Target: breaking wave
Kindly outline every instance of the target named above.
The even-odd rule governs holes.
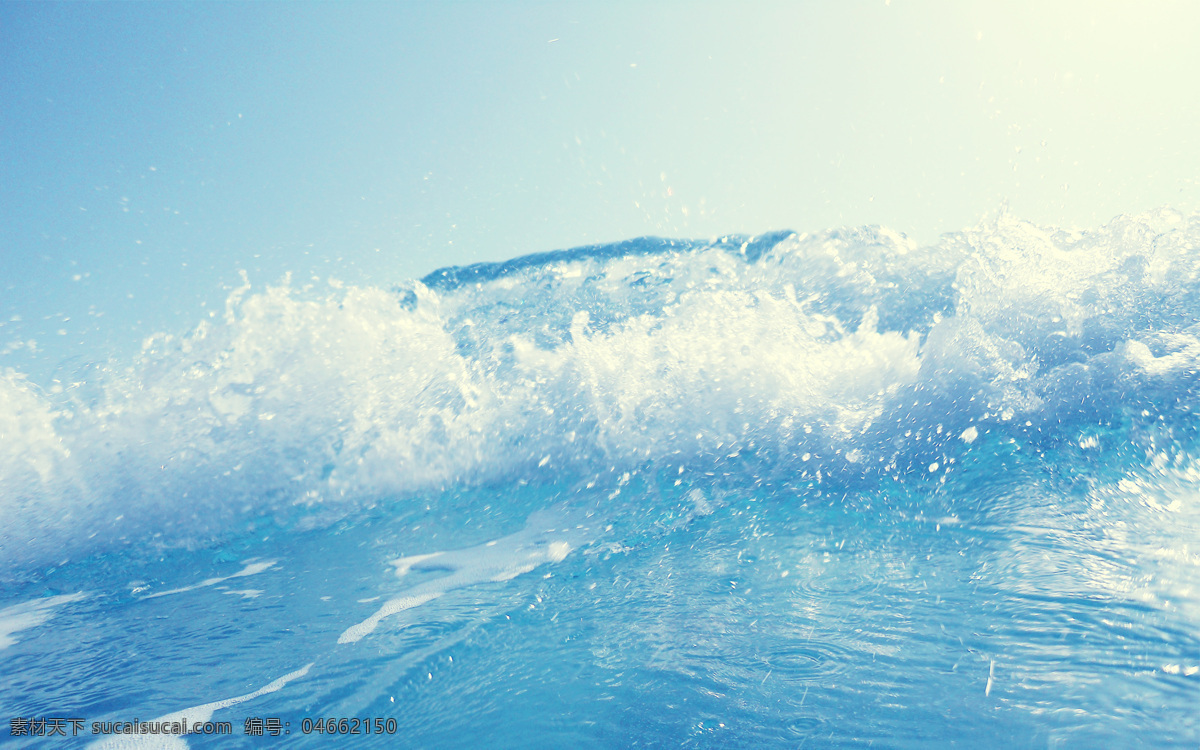
[[[1200,343],[1200,217],[1162,211],[1117,219],[1095,231],[1072,231],[1036,226],[1005,214],[925,248],[888,229],[865,228],[686,241],[649,238],[440,271],[392,288],[322,283],[238,288],[223,311],[184,335],[153,335],[134,363],[90,362],[85,378],[37,384],[11,368],[0,373],[0,562],[13,576],[37,566],[130,546],[198,545],[262,522],[311,526],[427,490],[540,476],[604,482],[641,465],[740,474],[804,487],[850,487],[881,481],[943,482],[982,449],[1104,453],[1119,471],[1168,445],[1183,455],[1195,439]],[[1122,425],[1123,445],[1109,445],[1115,424]]]

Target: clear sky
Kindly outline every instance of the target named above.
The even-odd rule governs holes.
[[[257,285],[277,281],[284,271],[386,285],[439,267],[649,234],[696,237],[881,223],[929,243],[1007,205],[1019,217],[1059,225],[1094,227],[1115,215],[1168,205],[1191,212],[1200,201],[1200,50],[1200,2],[1004,2],[832,1],[779,3],[469,2],[445,3],[0,3],[0,353],[0,364],[28,370],[28,339],[54,354],[131,347],[155,330],[186,330],[223,299],[243,268]]]

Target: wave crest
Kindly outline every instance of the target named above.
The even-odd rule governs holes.
[[[392,289],[353,286],[240,288],[230,296],[224,316],[202,323],[186,336],[151,336],[132,365],[95,367],[89,380],[44,393],[12,370],[0,375],[0,510],[8,521],[0,536],[4,563],[19,566],[119,544],[192,542],[240,528],[255,516],[340,513],[392,496],[430,488],[569,470],[585,477],[649,463],[708,465],[736,458],[751,471],[821,481],[904,475],[933,461],[945,471],[963,452],[987,450],[988,435],[1075,445],[1086,426],[1117,418],[1159,433],[1177,430],[1194,407],[1200,348],[1200,219],[1165,211],[1118,219],[1094,233],[1041,228],[1006,216],[922,248],[893,231],[871,228],[697,242],[646,239],[442,271]]]

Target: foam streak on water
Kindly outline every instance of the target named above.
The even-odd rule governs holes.
[[[53,617],[55,608],[86,597],[84,592],[46,597],[6,607],[0,609],[0,651],[17,643],[16,633],[43,625]]]

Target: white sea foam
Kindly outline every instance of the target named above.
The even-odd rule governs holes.
[[[10,647],[19,641],[14,634],[41,626],[51,619],[55,614],[54,610],[63,605],[86,598],[87,593],[79,592],[77,593],[53,596],[13,605],[0,609],[0,650]]]
[[[0,374],[0,562],[11,572],[122,545],[195,543],[240,530],[257,517],[321,519],[405,493],[458,483],[561,474],[567,468],[618,474],[648,460],[685,464],[763,458],[772,470],[807,478],[896,473],[937,464],[1028,424],[1046,440],[1061,430],[1071,442],[1096,414],[1153,406],[1156,391],[1192,394],[1200,360],[1200,219],[1164,211],[1118,219],[1094,232],[1063,232],[1003,216],[923,248],[892,231],[868,228],[776,237],[744,254],[726,244],[652,243],[517,262],[470,275],[436,274],[397,290],[367,287],[237,289],[223,317],[181,336],[155,335],[134,364],[103,367],[90,387],[47,396],[17,372]]]
[[[241,590],[229,590],[222,592],[227,595],[239,595],[243,597],[243,599],[255,599],[262,595],[265,591],[257,589],[243,589]]]
[[[240,704],[279,690],[289,682],[305,676],[314,664],[310,663],[300,669],[283,676],[248,694],[212,702],[170,713],[153,720],[158,725],[179,723],[191,726],[200,723],[211,722],[216,711]],[[189,747],[182,736],[152,733],[116,734],[91,743],[87,746],[99,750],[164,750]]]
[[[506,581],[532,571],[545,564],[562,562],[574,548],[595,538],[593,529],[574,516],[556,511],[542,511],[529,518],[524,529],[516,533],[469,548],[423,554],[398,558],[391,562],[397,577],[404,578],[414,571],[443,574],[436,578],[421,582],[401,595],[388,600],[371,616],[343,632],[338,640],[339,644],[356,642],[374,631],[383,619],[424,604],[452,591],[490,582]]]
[[[233,579],[257,574],[273,567],[276,563],[271,560],[247,563],[244,568],[228,576],[210,578],[192,585],[146,595],[142,599],[149,599],[182,593],[215,585]]]

